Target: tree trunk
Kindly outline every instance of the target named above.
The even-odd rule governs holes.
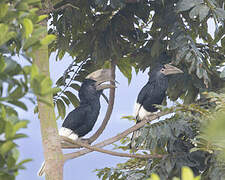
[[[42,140],[44,152],[45,162],[45,174],[46,180],[62,180],[63,178],[63,156],[61,148],[60,139],[58,133],[55,115],[54,111],[53,98],[52,94],[48,94],[48,95],[44,97],[47,102],[50,102],[51,106],[47,104],[42,102],[38,99],[38,105],[39,115],[41,130]],[[49,64],[48,47],[49,46],[45,45],[36,52],[35,59],[34,63],[39,67],[39,71],[47,76],[50,76],[49,69]],[[46,27],[46,31],[45,36],[47,33],[47,22],[42,23]]]

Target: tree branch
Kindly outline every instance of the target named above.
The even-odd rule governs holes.
[[[160,112],[158,113],[145,118],[144,120],[138,123],[137,124],[113,137],[103,141],[91,147],[95,147],[99,148],[103,147],[107,145],[109,145],[121,139],[134,131],[135,131],[142,127],[147,123],[153,120],[170,113],[171,112]],[[70,159],[73,159],[86,154],[95,150],[87,149],[83,149],[85,150],[82,150],[71,153],[64,154],[64,161],[66,161]],[[74,141],[73,143],[75,143]]]
[[[144,159],[155,158],[162,158],[163,156],[164,155],[156,154],[145,154],[147,155],[139,154],[135,154],[123,153],[107,150],[97,147],[91,146],[88,144],[81,142],[83,141],[77,140],[75,143],[82,147],[84,147],[92,151],[96,151],[104,153],[115,156],[123,157],[138,158]]]

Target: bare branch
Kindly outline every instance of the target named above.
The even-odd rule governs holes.
[[[135,154],[121,153],[113,151],[107,150],[102,149],[102,148],[91,146],[78,140],[79,141],[74,142],[80,146],[84,147],[92,151],[96,151],[104,153],[115,156],[123,157],[138,158],[144,159],[155,158],[162,158],[163,156],[164,155],[156,154],[145,154],[147,155],[139,154]]]
[[[170,113],[171,112],[160,112],[158,113],[145,118],[144,120],[138,123],[137,124],[113,137],[103,141],[91,147],[95,147],[99,148],[103,147],[107,145],[109,145],[121,139],[134,131],[135,131],[142,127],[147,123],[153,120]],[[64,161],[66,161],[70,159],[73,159],[86,154],[93,151],[93,150],[88,149],[84,149],[84,150],[77,151],[72,153],[64,154]],[[75,143],[74,141],[73,143]]]

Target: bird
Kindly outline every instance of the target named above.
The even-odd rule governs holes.
[[[101,108],[100,103],[100,97],[102,94],[104,89],[111,88],[115,88],[115,86],[110,84],[101,84],[110,81],[114,81],[111,77],[111,70],[109,69],[100,69],[88,75],[84,80],[81,85],[78,95],[80,102],[79,106],[70,112],[65,119],[63,123],[61,128],[59,130],[59,136],[60,136],[64,139],[68,138],[73,141],[75,141],[79,138],[84,136],[91,131],[95,124],[99,115],[100,109]],[[45,163],[42,163],[42,167],[40,169],[38,173],[38,176],[42,176],[44,173]]]
[[[136,123],[138,123],[144,119],[146,117],[159,110],[153,105],[160,105],[165,97],[166,97],[166,91],[168,87],[168,75],[174,74],[183,73],[183,71],[175,67],[170,64],[157,64],[152,70],[150,74],[149,75],[149,79],[147,83],[144,86],[139,93],[135,104],[134,111],[134,116],[136,120]],[[140,129],[138,130],[133,132],[131,139],[130,149],[135,149],[136,144],[135,141],[140,135]]]

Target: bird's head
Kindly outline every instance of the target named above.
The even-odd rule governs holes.
[[[158,65],[154,68],[150,74],[150,77],[154,77],[158,78],[162,77],[162,78],[169,75],[174,74],[183,73],[183,71],[176,67],[171,65],[172,64],[163,64],[165,65],[159,64],[161,65]]]
[[[114,88],[116,87],[110,84],[103,84],[103,83],[111,81],[113,81],[113,79],[111,77],[111,70],[109,69],[101,69],[99,70],[98,70],[89,74],[85,79],[83,82],[79,91],[79,96],[80,100],[86,99],[89,98],[99,98],[99,97],[102,93],[103,90],[109,88]]]

